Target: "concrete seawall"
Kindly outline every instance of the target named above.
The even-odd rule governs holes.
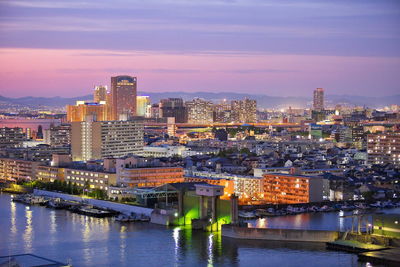
[[[47,196],[56,198],[60,198],[66,200],[81,202],[84,201],[89,204],[98,207],[111,209],[122,213],[127,214],[133,213],[147,215],[145,216],[150,216],[153,210],[154,209],[140,207],[107,201],[87,198],[83,198],[78,196],[61,193],[35,189],[34,192],[35,195]]]
[[[287,241],[312,242],[329,242],[334,241],[339,238],[340,234],[339,232],[335,231],[309,230],[285,229],[276,229],[254,228],[241,227],[237,226],[229,225],[222,225],[222,236],[227,237],[239,239],[253,239],[264,240]]]

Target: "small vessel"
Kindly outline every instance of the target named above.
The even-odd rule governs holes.
[[[150,217],[143,214],[142,213],[139,217],[139,221],[144,222],[149,222],[150,221]]]
[[[100,218],[109,217],[113,215],[112,213],[108,211],[102,210],[87,206],[85,206],[78,209],[78,213],[81,214],[95,217]]]
[[[245,219],[252,219],[256,218],[256,216],[254,212],[239,211],[238,214],[239,217]]]
[[[123,214],[119,214],[119,215],[114,217],[114,220],[120,222],[130,222],[134,221],[134,218],[130,216]]]
[[[67,205],[58,198],[54,199],[52,199],[47,202],[46,207],[56,209],[62,209],[67,207]]]

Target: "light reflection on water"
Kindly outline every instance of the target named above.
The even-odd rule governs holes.
[[[354,226],[354,230],[357,230],[358,219],[357,216],[352,216],[353,212],[352,211],[340,212],[314,213],[307,213],[285,216],[269,217],[252,220],[246,220],[249,227],[266,228],[298,229],[323,230],[340,231],[344,232],[352,229],[352,219]],[[362,229],[364,229],[368,223],[373,220],[370,214],[362,217]],[[386,210],[383,212],[400,213],[400,209],[394,209]],[[372,211],[366,211],[367,214]]]
[[[10,203],[9,195],[0,194],[0,255],[31,253],[61,261],[66,261],[70,258],[74,266],[224,266],[256,266],[269,265],[296,266],[300,265],[311,266],[365,266],[357,261],[357,255],[338,252],[327,251],[324,246],[313,244],[272,242],[251,240],[235,240],[221,237],[220,233],[207,233],[200,231],[193,231],[184,227],[167,228],[163,226],[145,223],[128,223],[122,224],[109,219],[101,219],[88,217],[62,210],[53,210],[38,206],[32,206],[29,211],[20,203]],[[336,217],[325,217],[321,215],[314,217],[310,215],[304,217],[270,218],[258,221],[258,226],[268,227],[279,225],[292,225],[320,223],[328,222],[334,218],[334,224],[338,223]],[[5,235],[5,229],[10,229],[10,233]]]
[[[29,252],[32,250],[33,229],[32,224],[32,217],[33,211],[29,209],[25,209],[25,213],[26,223],[25,230],[23,234],[23,238],[25,247],[25,250]]]

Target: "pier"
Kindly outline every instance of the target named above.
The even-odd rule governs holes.
[[[340,232],[336,231],[310,230],[284,229],[253,228],[243,227],[231,225],[222,225],[222,236],[227,237],[239,239],[251,239],[266,240],[298,242],[320,242],[324,243],[328,242],[332,242],[336,240],[340,237]]]

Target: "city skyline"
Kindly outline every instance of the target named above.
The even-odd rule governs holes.
[[[378,95],[392,95],[398,92],[400,62],[399,27],[399,3],[395,1],[366,1],[358,2],[336,1],[331,4],[305,0],[276,2],[242,1],[200,2],[170,1],[163,3],[159,1],[137,2],[133,5],[125,1],[119,1],[117,6],[106,2],[87,3],[76,1],[50,3],[43,1],[28,2],[22,1],[5,1],[1,3],[0,51],[3,63],[0,67],[0,95],[15,97],[30,95],[34,92],[38,96],[59,96],[68,97],[88,94],[97,83],[110,86],[108,77],[124,74],[138,77],[138,91],[161,92],[175,91],[194,92],[232,92],[270,95],[295,96],[308,95],[317,87],[326,88],[331,94]],[[124,37],[124,42],[115,41]]]

